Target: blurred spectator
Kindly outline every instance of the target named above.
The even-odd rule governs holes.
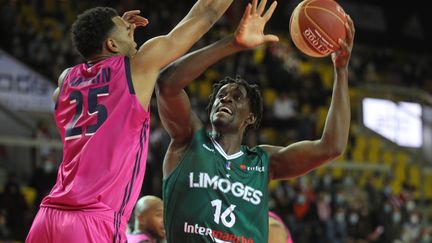
[[[7,225],[7,213],[5,209],[1,208],[0,209],[0,242],[6,242],[7,240],[11,240],[10,235],[10,231]]]
[[[420,213],[416,211],[412,212],[409,216],[408,222],[405,222],[403,225],[401,239],[402,237],[403,242],[414,243],[419,241],[420,240],[421,226],[420,222],[421,218]]]
[[[282,91],[279,96],[275,99],[273,106],[274,117],[277,119],[286,121],[286,120],[294,118],[297,114],[296,107],[296,103],[295,98],[294,100],[292,96],[293,94],[286,91]]]
[[[23,195],[20,190],[20,186],[15,175],[14,174],[10,174],[6,183],[4,190],[0,195],[0,208],[6,209],[6,226],[10,229],[11,233],[11,238],[19,240],[23,240],[25,236],[26,232],[26,214],[28,206]]]
[[[127,241],[130,243],[155,243],[165,239],[166,235],[165,229],[163,221],[164,213],[163,202],[159,197],[148,195],[140,198],[137,202],[135,206],[133,217],[134,226],[134,230],[127,234]]]
[[[387,243],[391,243],[398,239],[400,239],[402,228],[403,219],[402,217],[402,213],[400,209],[396,207],[391,211],[388,213],[385,212],[389,209],[384,208],[384,213],[381,213],[383,229],[383,233],[381,237],[380,238],[380,242]],[[390,204],[386,204],[386,207],[391,207]]]
[[[31,177],[29,185],[35,189],[36,189],[37,193],[35,204],[37,207],[41,201],[49,192],[56,181],[57,175],[57,166],[56,162],[52,156],[46,156],[42,158],[42,164],[38,166],[34,171]]]

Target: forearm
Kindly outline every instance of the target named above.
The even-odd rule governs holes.
[[[158,84],[160,92],[167,93],[178,93],[190,83],[204,72],[209,67],[225,57],[226,57],[242,50],[242,47],[236,45],[233,36],[229,36],[208,46],[188,54],[178,59],[165,68],[161,73],[158,80]]]
[[[202,16],[207,18],[209,22],[210,25],[212,25],[221,17],[231,4],[232,4],[233,0],[198,0],[192,8],[188,14],[181,22],[187,21],[190,17],[191,18],[198,16]]]
[[[331,103],[325,124],[323,134],[321,140],[329,151],[330,151],[336,155],[340,155],[344,150],[346,146],[348,139],[351,115],[350,114],[350,100],[348,86],[348,70],[347,66],[342,68],[335,68],[335,77],[333,89],[333,93]]]

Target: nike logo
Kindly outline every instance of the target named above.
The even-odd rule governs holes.
[[[203,147],[209,151],[214,152],[214,149],[209,148],[206,144],[203,144]]]

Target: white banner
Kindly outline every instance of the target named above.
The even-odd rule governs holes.
[[[12,110],[19,111],[46,112],[52,112],[53,110],[54,104],[52,100],[52,95],[55,88],[54,84],[50,82],[45,78],[17,60],[2,50],[0,50],[0,104]]]

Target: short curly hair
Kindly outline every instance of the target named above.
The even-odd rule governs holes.
[[[213,85],[213,90],[210,96],[210,100],[206,108],[209,115],[210,115],[211,109],[219,91],[223,86],[230,83],[234,83],[242,86],[246,88],[247,94],[247,98],[249,99],[252,112],[256,115],[256,120],[254,124],[248,126],[246,129],[247,132],[250,128],[254,129],[258,129],[260,125],[262,119],[263,113],[263,101],[260,90],[257,84],[252,84],[245,80],[239,75],[234,78],[226,77]]]
[[[118,12],[114,9],[109,7],[96,7],[87,10],[78,16],[75,22],[73,23],[71,31],[73,44],[79,53],[86,59],[90,58],[93,55],[100,53],[102,50],[102,43],[107,37],[109,33],[114,27],[114,23],[112,20],[113,17],[118,16]]]

